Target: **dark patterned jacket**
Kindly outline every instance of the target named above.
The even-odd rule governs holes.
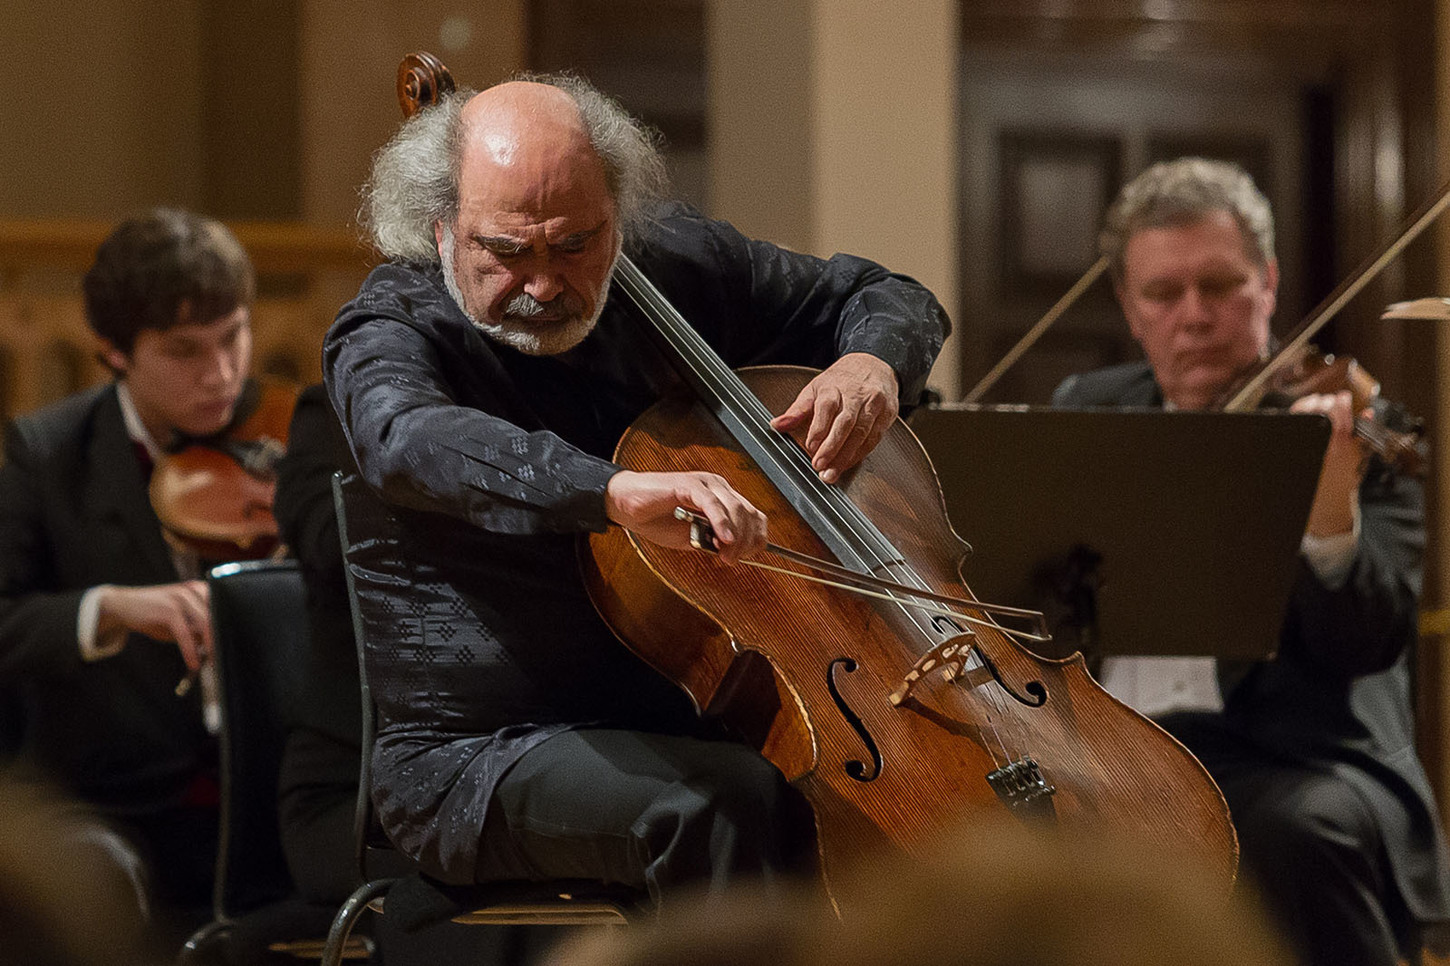
[[[391,263],[374,271],[356,299],[343,308],[324,346],[324,377],[363,477],[388,510],[374,534],[353,534],[358,592],[382,618],[366,630],[368,666],[380,719],[373,787],[381,819],[395,841],[444,881],[472,881],[479,833],[494,784],[513,761],[548,735],[589,722],[685,734],[696,726],[694,712],[684,695],[623,648],[596,613],[586,594],[575,556],[578,535],[605,528],[603,489],[618,468],[609,458],[625,427],[676,381],[671,367],[649,339],[629,302],[613,287],[595,332],[580,345],[558,356],[530,357],[489,340],[455,307],[436,270]],[[746,239],[728,225],[672,208],[626,248],[637,264],[729,364],[786,363],[823,367],[847,352],[868,351],[886,360],[898,375],[903,400],[916,400],[950,323],[927,290],[866,260],[840,255],[825,261]]]

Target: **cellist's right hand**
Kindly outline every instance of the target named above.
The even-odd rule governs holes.
[[[688,524],[675,518],[674,511],[678,506],[703,514],[713,530],[721,559],[730,565],[765,548],[767,536],[766,516],[717,474],[704,472],[636,472],[625,470],[614,475],[608,482],[605,493],[605,510],[610,520],[654,543],[671,548],[686,549],[690,547]]]

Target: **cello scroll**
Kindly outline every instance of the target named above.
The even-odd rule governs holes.
[[[413,52],[403,58],[397,71],[396,92],[404,117],[409,118],[422,108],[436,103],[441,97],[454,92],[455,84],[450,72],[435,55],[427,52]]]

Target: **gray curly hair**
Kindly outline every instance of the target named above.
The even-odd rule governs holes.
[[[1195,223],[1215,211],[1227,211],[1236,221],[1246,242],[1246,254],[1261,267],[1274,258],[1274,225],[1269,203],[1245,171],[1233,163],[1190,156],[1154,165],[1126,185],[1108,210],[1099,240],[1099,253],[1107,257],[1114,279],[1123,280],[1125,246],[1134,233],[1147,228],[1175,227]]]
[[[439,260],[433,225],[453,222],[458,210],[458,183],[463,135],[461,120],[463,105],[477,92],[461,88],[405,121],[394,137],[375,154],[370,178],[363,188],[359,219],[377,249],[386,257],[436,265]],[[581,78],[572,75],[522,73],[511,80],[544,83],[561,89],[573,98],[591,143],[604,165],[607,186],[616,206],[621,228],[628,236],[643,226],[654,203],[663,196],[667,180],[657,134],[628,114],[618,103]]]

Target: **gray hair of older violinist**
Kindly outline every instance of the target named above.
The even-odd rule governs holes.
[[[460,112],[474,91],[461,88],[406,120],[391,140],[374,155],[371,177],[363,189],[359,221],[369,233],[374,246],[386,257],[437,265],[439,258],[433,225],[453,222],[459,209],[458,182],[463,134]],[[643,223],[651,206],[663,195],[667,179],[657,134],[627,113],[617,102],[580,78],[571,75],[523,73],[511,79],[543,83],[560,88],[573,98],[594,148],[604,164],[607,185],[615,203],[622,231],[629,235]]]
[[[1108,258],[1114,279],[1123,280],[1125,248],[1133,234],[1148,228],[1177,227],[1192,224],[1217,211],[1226,211],[1235,218],[1244,239],[1247,257],[1261,267],[1274,258],[1274,223],[1269,203],[1248,174],[1236,164],[1191,156],[1156,164],[1129,182],[1121,191],[1108,210],[1099,240],[1099,253]]]

